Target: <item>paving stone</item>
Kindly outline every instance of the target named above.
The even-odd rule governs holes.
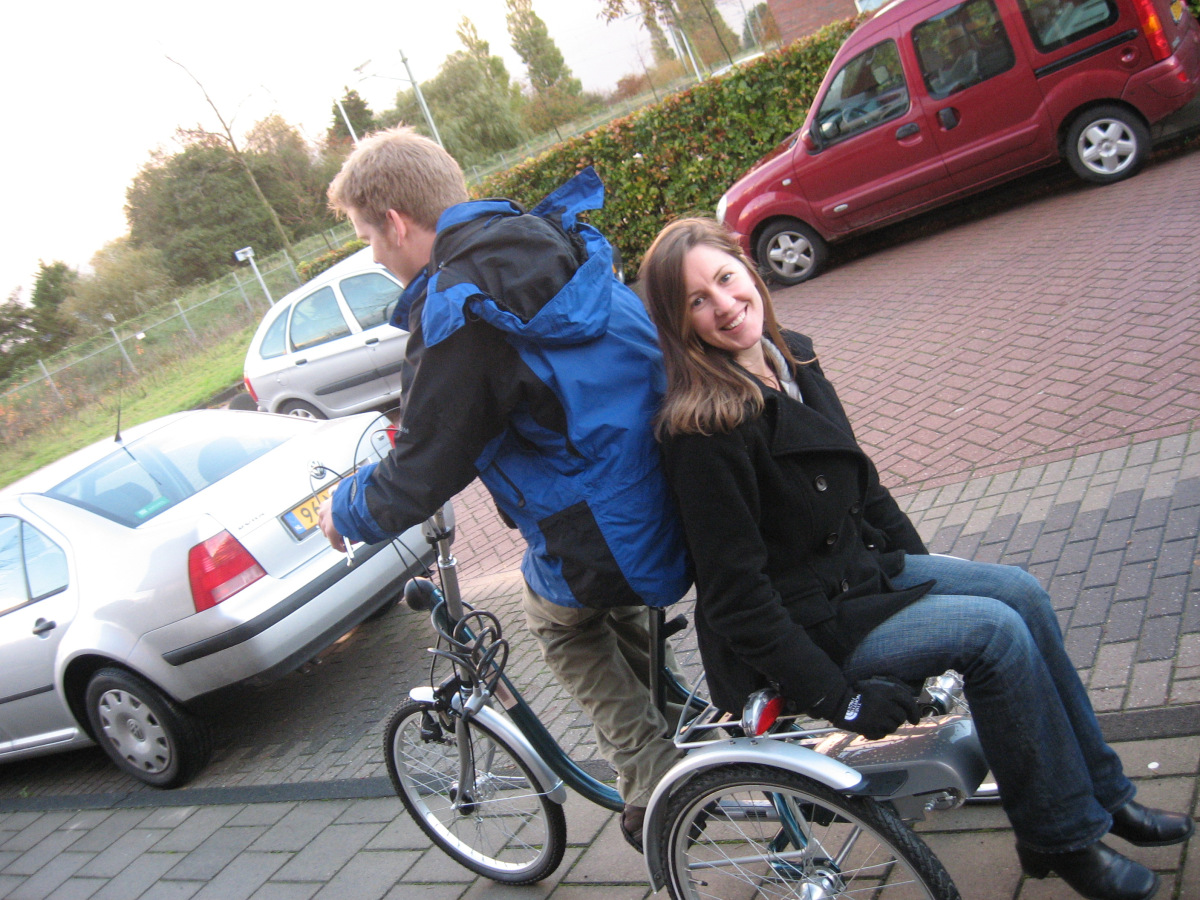
[[[331,825],[325,828],[303,847],[278,873],[279,880],[328,881],[382,829],[378,824],[356,824],[352,825]]]
[[[1153,563],[1141,563],[1130,565],[1122,565],[1117,581],[1114,597],[1116,601],[1145,598],[1149,596],[1155,568]]]
[[[316,896],[320,900],[342,900],[351,896],[357,900],[376,900],[385,896],[402,877],[419,855],[414,852],[392,851],[370,851],[357,853],[321,890]]]
[[[167,877],[174,879],[208,881],[213,879],[267,830],[267,826],[249,826],[235,827],[227,825],[214,832],[198,846],[186,854],[176,867],[171,869]],[[278,864],[283,864],[277,855],[271,858]],[[256,858],[266,860],[266,855],[260,853]]]
[[[350,804],[346,801],[332,801],[328,802],[301,804],[289,812],[257,840],[251,848],[256,851],[301,851],[340,815]]]
[[[138,858],[167,839],[172,833],[163,829],[149,829],[135,828],[121,835],[100,853],[94,855],[84,868],[79,872],[82,877],[113,877]]]
[[[1145,662],[1153,660],[1171,660],[1175,657],[1178,646],[1180,618],[1175,616],[1162,616],[1148,619],[1144,625],[1137,655],[1138,662]]]
[[[286,853],[239,853],[207,877],[198,874],[182,876],[205,881],[203,888],[194,895],[198,900],[247,900],[291,857]],[[170,877],[175,878],[177,872],[192,871],[182,865],[170,872]],[[348,891],[343,897],[362,896]],[[196,854],[189,854],[189,860]]]

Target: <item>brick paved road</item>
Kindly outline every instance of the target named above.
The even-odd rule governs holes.
[[[1131,181],[1104,190],[1037,181],[1026,189],[1043,196],[941,232],[927,219],[912,226],[925,236],[887,246],[776,297],[783,322],[813,334],[825,368],[840,388],[862,439],[935,548],[1025,563],[1053,586],[1075,659],[1090,680],[1101,709],[1137,709],[1200,701],[1200,621],[1193,570],[1200,503],[1194,434],[1200,371],[1200,267],[1194,235],[1200,232],[1200,158],[1193,153],[1158,163]],[[379,776],[379,724],[409,684],[422,680],[429,629],[422,615],[402,610],[352,634],[318,663],[230,706],[218,725],[217,757],[195,786],[208,788]],[[512,576],[519,547],[476,486],[458,500],[463,580],[519,630]],[[97,750],[0,767],[0,798],[141,790],[111,770]],[[587,754],[584,722],[549,684],[541,684],[535,699]],[[537,669],[526,648],[513,662],[520,675]],[[1122,481],[1124,471],[1137,472],[1138,483]]]

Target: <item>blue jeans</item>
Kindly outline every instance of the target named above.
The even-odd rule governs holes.
[[[938,556],[909,555],[902,573],[891,580],[901,589],[935,579],[933,591],[872,630],[847,659],[843,668],[849,681],[885,674],[916,682],[954,668],[961,675],[983,750],[1019,844],[1041,852],[1067,852],[1088,846],[1105,835],[1111,826],[1111,812],[1131,800],[1135,791],[1114,751],[1105,743],[1088,696],[1067,653],[1048,594],[1033,576],[1018,568]]]

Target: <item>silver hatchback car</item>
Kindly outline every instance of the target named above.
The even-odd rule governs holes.
[[[386,268],[373,262],[370,248],[358,251],[279,301],[265,316],[250,345],[244,365],[245,385],[260,410],[313,418],[329,418],[396,405],[401,392],[400,379],[408,333],[390,324],[391,314],[403,287]]]
[[[267,681],[292,671],[398,598],[408,577],[426,569],[434,553],[417,526],[393,542],[357,548],[352,559],[330,547],[317,526],[316,509],[340,476],[389,449],[386,419],[368,414],[323,423],[254,412],[205,410],[164,417],[73,454],[0,491],[0,762],[39,755],[97,742],[121,769],[151,785],[169,787],[184,783],[207,763],[212,741],[202,715],[230,686]]]

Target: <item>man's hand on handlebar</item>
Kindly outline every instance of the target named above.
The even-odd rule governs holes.
[[[319,527],[333,548],[341,552],[346,552],[347,546],[343,537],[337,530],[333,522],[332,497],[323,502],[319,508],[318,515]]]

